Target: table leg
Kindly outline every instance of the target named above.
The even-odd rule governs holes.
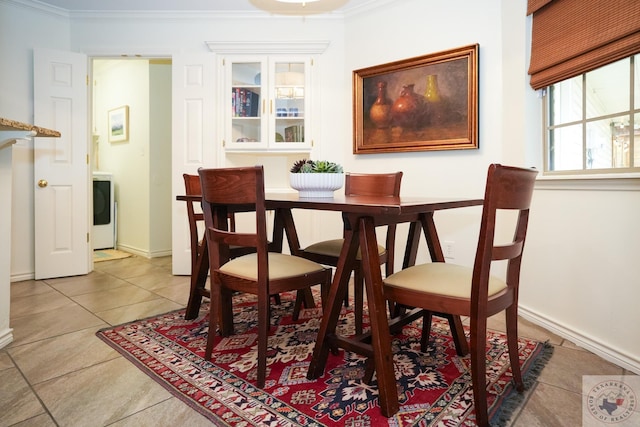
[[[275,251],[282,252],[284,235],[286,235],[290,251],[292,255],[298,255],[300,251],[300,244],[291,209],[276,209],[274,218],[273,245]],[[307,288],[298,291],[297,296],[296,306],[303,301],[305,308],[310,308],[315,307],[315,303],[311,289]]]
[[[362,217],[360,221],[360,242],[364,279],[367,293],[374,360],[379,392],[379,402],[382,414],[387,417],[393,416],[399,409],[397,386],[395,378],[393,356],[391,349],[391,340],[386,310],[386,301],[383,295],[382,284],[382,277],[379,265],[376,235],[373,219],[369,217]]]
[[[282,252],[283,246],[283,240],[285,231],[289,240],[289,233],[295,234],[295,238],[297,241],[297,233],[294,226],[291,211],[284,209],[276,209],[274,215],[274,220],[272,240],[269,246],[269,251],[278,252]],[[289,228],[293,228],[290,231]]]
[[[421,215],[421,222],[431,257],[433,262],[445,262],[444,256],[439,239],[433,217],[433,212]],[[463,356],[469,352],[468,344],[464,332],[460,316],[448,314],[433,313],[448,320],[456,349],[458,355]]]
[[[195,319],[198,315],[202,299],[202,291],[205,287],[209,269],[209,257],[207,244],[205,239],[200,249],[200,253],[197,258],[196,265],[192,268],[191,279],[191,290],[185,313],[185,319],[188,320]]]
[[[420,220],[427,243],[431,258],[433,262],[445,262],[444,256],[439,239],[435,224],[433,217],[433,211],[425,214],[420,214]]]
[[[403,263],[403,270],[411,266],[415,265],[417,255],[417,251],[422,230],[420,222],[410,222],[406,248]]]
[[[432,262],[445,262],[444,255],[441,246],[433,217],[433,212],[419,215],[418,221],[411,222],[409,230],[407,244],[403,264],[403,268],[407,268],[415,264],[421,232],[423,229]],[[428,343],[430,327],[430,321],[433,314],[448,320],[451,332],[458,356],[465,356],[469,351],[469,347],[464,332],[460,316],[441,313],[433,313],[424,311],[423,320],[423,328],[422,347],[425,348]],[[393,313],[394,317],[399,318],[405,315],[407,307],[396,306]],[[399,324],[405,324],[413,321],[413,317],[408,316],[400,320]]]
[[[345,231],[343,245],[334,277],[326,298],[326,306],[323,307],[323,314],[312,358],[307,375],[307,379],[317,379],[323,374],[331,344],[330,336],[334,335],[343,300],[346,294],[352,268],[356,255],[358,247],[358,234],[349,226]]]

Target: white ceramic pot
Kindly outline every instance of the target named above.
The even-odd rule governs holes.
[[[291,187],[299,191],[299,196],[306,198],[332,198],[334,191],[342,188],[344,181],[344,173],[290,173],[290,183]]]

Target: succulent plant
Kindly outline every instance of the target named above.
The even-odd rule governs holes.
[[[311,162],[312,161],[305,159],[295,161],[293,166],[290,170],[291,173],[303,173],[304,171],[302,170],[305,166]]]
[[[290,169],[291,173],[343,173],[343,167],[336,163],[324,160],[315,161],[311,160],[303,159],[295,162],[292,168]]]

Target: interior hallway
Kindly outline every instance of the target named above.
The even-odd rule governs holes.
[[[126,259],[96,263],[94,271],[90,275],[49,280],[16,282],[11,284],[11,326],[14,330],[14,341],[0,352],[0,426],[171,426],[175,425],[208,426],[210,422],[176,398],[95,336],[98,329],[127,322],[184,307],[188,299],[189,277],[171,275],[171,257],[151,259],[134,256]],[[542,341],[549,340],[555,347],[554,355],[532,388],[526,392],[524,403],[513,415],[510,425],[522,427],[578,426],[582,424],[582,375],[634,375],[629,372],[523,319],[520,323],[520,335]],[[499,315],[490,322],[491,328],[503,331],[503,323]]]

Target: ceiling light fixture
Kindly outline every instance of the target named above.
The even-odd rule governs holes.
[[[314,2],[319,0],[275,0],[282,3],[293,3],[302,4],[303,7],[308,3]]]
[[[247,0],[258,9],[274,14],[298,16],[306,16],[327,13],[332,13],[345,6],[349,0],[262,0]]]

